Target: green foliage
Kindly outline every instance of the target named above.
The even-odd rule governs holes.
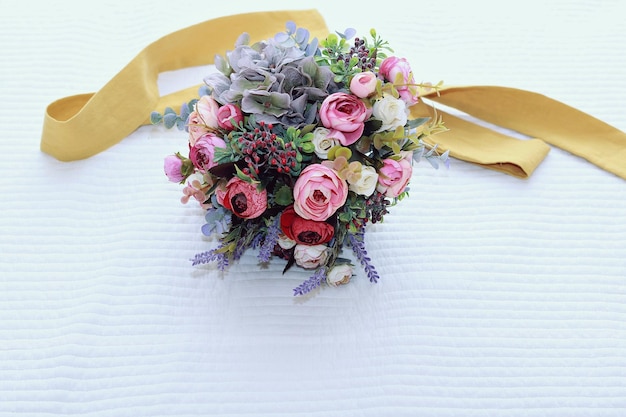
[[[291,188],[286,185],[282,185],[274,192],[274,197],[276,204],[283,206],[287,206],[293,202],[293,196]]]
[[[182,104],[179,114],[171,107],[166,107],[163,113],[160,113],[154,110],[150,115],[150,120],[151,124],[156,125],[162,124],[165,128],[170,129],[176,126],[180,131],[185,129],[187,120],[190,113],[195,110],[195,105],[198,99],[194,99]]]

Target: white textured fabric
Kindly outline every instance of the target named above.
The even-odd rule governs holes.
[[[307,299],[293,298],[291,290],[309,275],[295,270],[283,275],[280,261],[259,272],[253,252],[223,275],[211,267],[192,267],[187,259],[215,244],[199,233],[203,220],[198,207],[180,204],[181,187],[167,182],[162,170],[162,158],[185,145],[182,133],[144,126],[116,146],[87,160],[63,164],[38,151],[44,107],[59,97],[98,90],[147,44],[177,29],[218,16],[248,11],[318,7],[331,29],[357,28],[361,34],[373,27],[412,63],[418,79],[449,84],[493,84],[523,88],[547,94],[626,131],[626,46],[625,3],[621,0],[493,2],[489,1],[385,2],[363,4],[324,0],[313,3],[232,1],[213,4],[140,0],[129,2],[3,2],[0,17],[0,138],[0,416],[426,416],[523,417],[556,416],[624,416],[626,408],[626,181],[554,147],[532,177],[524,181],[453,159],[450,170],[434,170],[425,162],[416,166],[409,197],[394,208],[384,223],[368,229],[366,246],[383,279],[377,286],[369,283],[361,270],[350,285],[335,289],[325,288]],[[171,74],[163,77],[163,89],[200,82]]]

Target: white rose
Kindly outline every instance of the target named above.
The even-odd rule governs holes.
[[[293,256],[297,265],[306,269],[312,269],[316,268],[327,260],[328,256],[327,245],[312,245],[314,246],[299,244],[295,246],[295,247]]]
[[[353,271],[352,265],[348,264],[342,264],[334,266],[327,274],[326,280],[328,284],[335,287],[339,285],[346,284],[350,281]]]
[[[287,250],[291,249],[292,248],[296,245],[296,241],[293,240],[289,238],[285,235],[281,233],[278,238],[277,243],[282,249]]]
[[[361,195],[368,197],[373,193],[376,188],[378,181],[378,174],[375,168],[370,166],[363,166],[361,170],[361,174],[359,179],[355,182],[349,184],[349,190]]]
[[[318,157],[322,159],[328,159],[328,151],[339,143],[335,138],[330,138],[328,137],[330,130],[326,128],[322,127],[318,127],[313,131],[313,135],[312,142],[315,148],[315,152]]]
[[[407,123],[409,110],[405,102],[401,99],[397,99],[390,95],[384,94],[382,98],[374,103],[373,108],[373,117],[381,121],[382,123],[381,127],[376,132],[387,131],[393,131],[398,127],[403,126]]]

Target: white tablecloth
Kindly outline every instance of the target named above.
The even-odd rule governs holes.
[[[326,288],[305,299],[294,298],[291,290],[310,274],[293,270],[283,276],[280,260],[259,271],[253,252],[223,275],[213,267],[192,267],[188,258],[216,244],[199,233],[204,220],[197,206],[180,204],[181,186],[167,182],[162,170],[162,158],[184,145],[184,134],[150,126],[141,128],[114,147],[89,159],[64,164],[39,151],[41,125],[46,104],[68,95],[97,91],[147,44],[175,30],[219,16],[249,11],[318,7],[332,30],[353,27],[363,34],[373,27],[410,61],[418,79],[449,84],[496,84],[542,92],[626,131],[626,46],[625,3],[621,1],[464,1],[361,3],[322,0],[314,3],[230,1],[217,3],[144,1],[61,2],[3,1],[0,17],[0,193],[0,416],[280,416],[543,416],[623,416],[626,412],[626,181],[555,147],[529,180],[522,180],[453,159],[449,170],[433,170],[425,161],[415,167],[410,196],[367,232],[367,248],[382,278],[378,285],[370,284],[360,269],[350,285],[335,289]],[[163,77],[162,88],[200,83],[200,72],[189,78],[174,73]]]

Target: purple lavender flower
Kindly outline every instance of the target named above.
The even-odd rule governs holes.
[[[273,250],[278,240],[280,231],[279,220],[280,216],[276,216],[272,222],[268,227],[263,244],[261,246],[259,253],[258,258],[261,262],[265,263],[269,262],[272,255]]]
[[[364,240],[364,230],[362,229],[355,234],[349,233],[348,235],[350,244],[356,256],[359,260],[365,271],[371,283],[377,283],[380,277],[375,268],[373,264],[371,264],[371,258],[367,254],[365,247]]]
[[[298,287],[294,288],[294,296],[298,296],[306,294],[310,292],[321,285],[325,281],[327,273],[327,269],[323,267],[317,269],[313,275],[308,279],[299,285]]]
[[[197,254],[191,260],[193,266],[210,263],[213,262],[217,262],[219,270],[223,271],[227,268],[229,264],[229,260],[225,253],[216,252],[220,248],[214,249]]]

